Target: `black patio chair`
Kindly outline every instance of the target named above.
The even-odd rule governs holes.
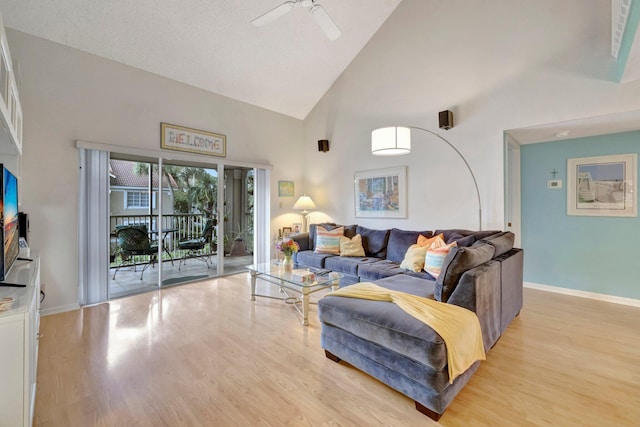
[[[158,243],[150,240],[146,225],[118,225],[115,230],[117,241],[117,247],[121,257],[121,264],[117,266],[114,272],[113,279],[115,279],[116,274],[121,267],[133,266],[135,272],[137,263],[136,257],[148,257],[147,261],[144,265],[141,272],[140,280],[142,280],[144,272],[148,267],[157,261],[158,247]]]
[[[214,232],[213,234],[214,228],[217,224],[216,219],[208,219],[202,232],[199,238],[185,240],[178,242],[178,249],[181,250],[186,251],[186,254],[180,258],[179,271],[183,262],[186,264],[186,260],[192,258],[205,262],[209,269],[211,265],[210,255],[214,252],[214,244],[212,243]],[[205,250],[206,245],[209,245],[209,251]]]

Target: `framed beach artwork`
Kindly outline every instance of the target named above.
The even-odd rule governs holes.
[[[399,167],[355,172],[354,177],[354,191],[355,213],[355,217],[386,218],[407,218],[407,187],[406,166]]]
[[[628,154],[567,159],[567,215],[633,217],[637,217],[637,199],[635,195],[637,190],[637,154]]]

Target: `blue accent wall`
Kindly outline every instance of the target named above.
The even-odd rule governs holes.
[[[522,245],[525,251],[524,280],[529,282],[636,299],[640,299],[640,218],[567,216],[567,159],[572,158],[619,154],[640,153],[640,131],[622,133],[554,142],[523,145],[521,150]],[[547,181],[553,178],[551,173],[554,169],[559,172],[556,179],[563,179],[562,190],[547,188]]]

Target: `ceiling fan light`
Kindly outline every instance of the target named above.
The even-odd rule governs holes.
[[[409,154],[411,150],[411,130],[406,127],[386,127],[373,130],[371,136],[371,151],[373,155],[384,156],[389,156]]]

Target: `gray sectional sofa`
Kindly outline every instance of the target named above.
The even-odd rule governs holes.
[[[396,229],[376,230],[356,225],[344,226],[344,235],[350,238],[360,233],[365,251],[365,257],[346,257],[314,253],[316,224],[311,224],[310,232],[294,236],[301,249],[294,257],[298,266],[326,269],[343,273],[340,287],[367,281],[390,289],[409,293],[464,307],[476,313],[482,330],[484,348],[487,353],[522,308],[523,268],[523,250],[513,247],[514,236],[511,232],[458,230],[412,231]],[[319,301],[318,313],[322,328],[321,343],[328,358],[337,362],[344,360],[414,400],[417,409],[436,421],[477,369],[480,362],[476,362],[450,384],[447,366],[447,351],[444,341],[433,329],[409,315],[393,303],[332,296],[326,296]],[[429,237],[443,233],[446,243],[457,241],[457,246],[446,256],[442,270],[437,280],[425,271],[413,272],[399,267],[409,246],[416,243],[419,234]],[[321,224],[328,229],[339,227],[335,224]]]

